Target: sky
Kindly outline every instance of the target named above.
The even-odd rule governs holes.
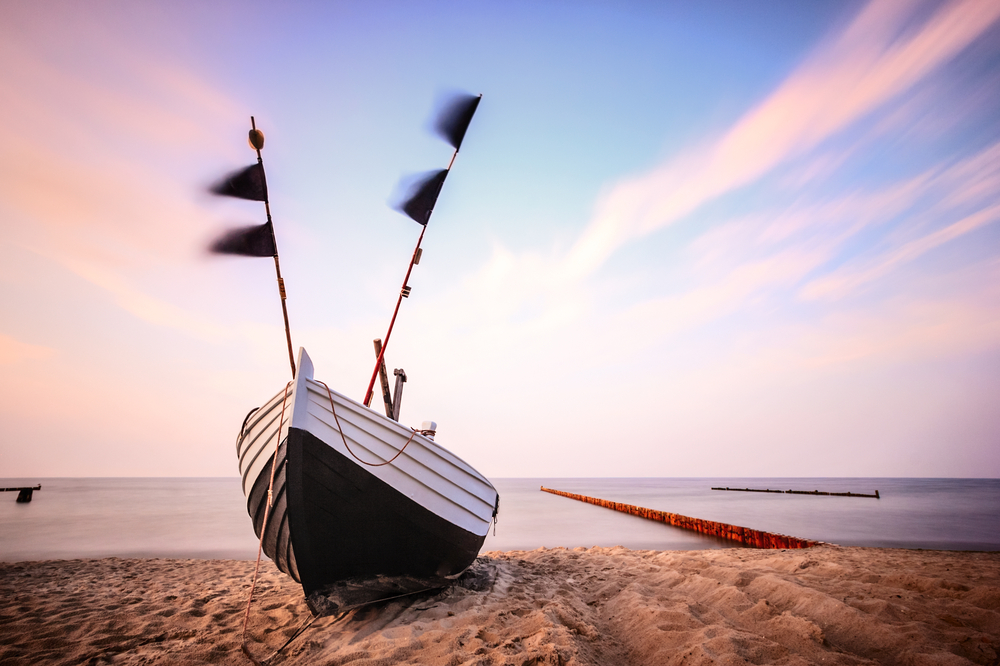
[[[992,0],[507,2],[19,2],[0,1],[0,477],[236,476],[235,440],[244,415],[283,388],[290,375],[272,260],[211,255],[205,247],[228,228],[265,222],[262,204],[209,196],[208,185],[256,159],[246,140],[251,115],[265,135],[264,160],[294,343],[307,349],[321,381],[360,401],[374,364],[373,338],[384,336],[420,226],[391,207],[402,180],[447,165],[453,150],[430,131],[436,109],[456,91],[484,95],[430,222],[387,353],[387,367],[406,369],[401,422],[437,421],[437,440],[490,477],[774,477],[779,476],[1000,477],[1000,4]]]

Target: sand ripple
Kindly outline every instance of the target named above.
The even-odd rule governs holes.
[[[823,547],[806,550],[631,551],[623,548],[559,549],[487,554],[475,563],[476,578],[446,591],[360,609],[339,618],[320,618],[279,657],[275,663],[367,666],[395,664],[488,665],[492,666],[670,664],[1000,664],[1000,554]],[[0,664],[246,664],[239,650],[242,616],[254,563],[242,561],[109,559],[0,564]],[[267,656],[309,618],[299,586],[267,564],[260,582],[251,622],[253,653]]]

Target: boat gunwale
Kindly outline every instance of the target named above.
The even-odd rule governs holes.
[[[396,429],[398,435],[408,438],[414,429],[382,415],[375,410],[360,403],[330,388],[330,392],[340,398],[342,405],[350,409],[357,414],[362,415],[370,421],[378,424],[387,429]],[[493,487],[488,479],[455,453],[432,439],[418,431],[414,438],[420,437],[424,448],[433,453],[453,466],[458,467],[469,476],[478,480],[488,486]],[[323,396],[325,392],[321,392],[314,385],[320,383],[310,379],[309,389]],[[329,396],[326,400],[314,403],[326,409],[329,402]]]
[[[283,390],[271,398],[266,401],[261,407],[257,408],[252,416],[252,420],[250,420],[243,426],[243,437],[238,438],[237,443],[237,449],[242,459],[243,453],[239,450],[246,439],[246,435],[256,428],[260,421],[264,419],[266,415],[272,412],[280,402],[281,396],[285,394]]]
[[[275,438],[278,437],[278,446],[280,447],[282,441],[287,438],[280,438],[281,431],[285,426],[284,422],[276,428],[272,428],[273,425],[281,416],[275,416],[254,439],[254,442],[247,447],[247,453],[262,436],[266,435],[265,439],[247,463],[244,466],[242,458],[240,461],[241,475],[241,484],[245,489],[249,475],[262,453],[264,453]]]
[[[496,490],[489,481],[463,460],[445,447],[417,433],[392,465],[385,468],[383,474],[390,475],[396,474],[407,478],[479,520],[489,522],[495,506],[495,500],[479,494],[473,490],[496,495]],[[476,488],[469,488],[459,483],[431,465],[431,461],[422,460],[409,452],[415,443],[419,446],[415,451],[422,451],[451,470],[461,471],[464,477],[473,483]],[[333,424],[326,421],[310,409],[310,414],[334,433],[343,434],[351,443],[383,461],[385,457],[367,446],[362,441],[346,432],[341,433]],[[343,406],[351,408],[352,412],[376,425],[385,427],[389,425],[379,418],[371,418],[372,414],[380,418],[378,413],[337,393],[348,402]],[[349,419],[344,419],[346,423],[359,432],[368,434],[372,440],[386,446],[395,454],[400,450]],[[475,512],[446,490],[453,490],[466,498],[476,501],[485,508],[481,513]],[[319,403],[310,399],[310,405],[315,405],[331,415],[328,398],[321,394],[323,398]],[[427,474],[415,474],[413,470],[399,465],[398,460],[422,470]],[[440,488],[429,484],[425,477],[438,478],[442,484]],[[401,439],[408,436],[401,424],[394,434]],[[333,450],[339,450],[336,445],[326,442]],[[318,433],[313,434],[323,440]],[[377,472],[375,477],[382,478]]]

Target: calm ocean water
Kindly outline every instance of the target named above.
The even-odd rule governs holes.
[[[538,491],[541,486],[753,528],[845,545],[962,550],[1000,550],[1000,479],[745,478],[610,478],[606,479],[493,479],[502,497],[496,535],[491,532],[482,550],[534,549],[539,547],[624,546],[635,549],[697,549],[733,547],[727,542]],[[255,558],[257,545],[237,478],[53,478],[49,479],[0,479],[0,487],[42,484],[30,504],[16,504],[16,493],[0,493],[0,560],[9,561],[116,556],[141,557]],[[713,486],[871,493],[880,490],[880,499],[711,491]]]

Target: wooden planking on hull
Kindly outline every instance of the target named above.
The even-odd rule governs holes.
[[[308,432],[291,427],[288,440],[288,487],[289,517],[302,584],[307,597],[343,580],[385,577],[408,577],[424,588],[447,584],[447,577],[458,574],[473,562],[484,539],[447,521],[385,483]]]
[[[248,496],[252,486],[259,476],[261,468],[269,463],[279,432],[278,420],[282,418],[282,399],[286,396],[283,390],[255,413],[244,427],[242,435],[238,441],[237,450],[244,494]],[[282,426],[286,425],[290,417],[287,407],[284,411]]]
[[[302,348],[294,381],[246,418],[236,447],[247,507],[263,549],[279,568],[301,584],[312,612],[324,613],[355,604],[446,586],[475,560],[496,510],[498,497],[491,483],[468,464],[431,439],[381,415],[313,380],[311,360]],[[273,498],[266,525],[264,519],[272,460],[276,461]],[[394,460],[385,466],[366,466],[354,456],[371,462]]]
[[[278,450],[278,464],[272,493],[273,505],[268,513],[267,524],[261,548],[280,570],[288,574],[297,582],[301,582],[298,571],[288,518],[287,506],[286,477],[287,461],[285,455],[286,448],[284,444]],[[248,511],[251,516],[256,536],[260,539],[267,499],[267,493],[270,482],[271,464],[269,460],[254,484],[248,500]]]
[[[390,466],[366,467],[372,474],[409,497],[416,499],[440,516],[471,531],[486,534],[496,501],[496,492],[487,479],[456,455],[421,434],[414,435],[411,430],[334,391],[327,395],[327,389],[310,380],[303,385],[308,388],[309,399],[301,404],[307,408],[300,412],[298,397],[292,425],[310,432],[346,457],[352,455],[344,447],[342,436],[346,439],[354,454],[361,459],[374,463],[391,459],[405,446],[405,450]],[[330,407],[330,396],[336,401],[337,415],[335,420]],[[343,429],[343,436],[337,426],[337,420]]]

